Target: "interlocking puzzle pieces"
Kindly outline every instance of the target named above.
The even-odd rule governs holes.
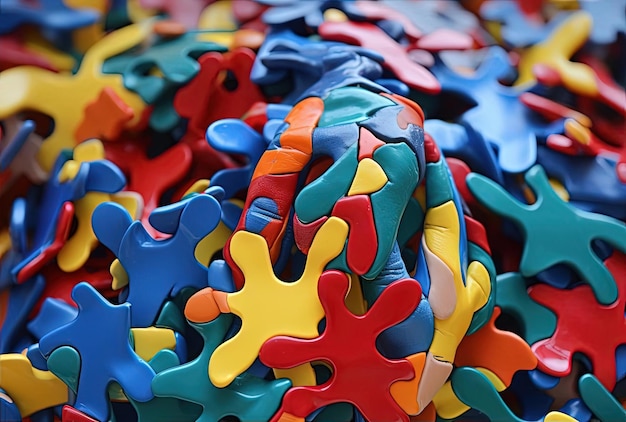
[[[476,174],[470,174],[467,179],[467,185],[478,201],[490,210],[515,222],[523,232],[525,237],[524,249],[520,265],[520,273],[525,276],[533,276],[557,264],[566,264],[574,269],[591,287],[600,304],[609,305],[618,298],[618,290],[614,278],[595,253],[591,247],[592,241],[597,239],[605,241],[621,251],[626,251],[626,225],[618,220],[599,214],[595,214],[579,210],[564,202],[553,190],[542,167],[534,166],[525,175],[525,179],[536,197],[536,201],[529,205],[521,203],[512,197],[501,187],[491,180]]]
[[[242,420],[269,420],[276,411],[284,394],[291,385],[289,380],[266,381],[246,373],[240,375],[229,385],[223,388],[218,388],[211,383],[207,370],[208,365],[214,351],[222,342],[232,322],[232,315],[221,315],[214,320],[203,324],[191,324],[203,336],[204,346],[198,357],[189,363],[171,368],[159,373],[152,382],[152,388],[156,396],[163,397],[173,397],[201,405],[203,410],[198,420],[207,421],[214,421],[229,416],[235,416]]]
[[[60,264],[66,269],[74,269],[84,263],[95,243],[88,219],[94,204],[109,196],[104,195],[120,191],[125,186],[125,178],[119,169],[107,160],[83,161],[92,157],[91,147],[96,145],[92,143],[76,149],[76,160],[64,153],[59,156],[48,182],[44,185],[41,199],[37,204],[23,200],[15,200],[12,227],[14,231],[33,232],[32,244],[27,245],[20,239],[25,239],[25,234],[15,233],[12,238],[20,240],[13,247],[22,249],[23,259],[14,265],[11,274],[17,282],[22,282],[33,276],[51,259],[62,251],[66,247],[74,213],[80,205],[80,213],[76,213],[80,226],[70,241],[70,246],[62,253]],[[104,196],[87,196],[97,192]],[[27,211],[36,212],[36,215],[29,215]],[[81,198],[89,201],[80,203]],[[34,222],[33,228],[27,223]]]
[[[593,373],[609,391],[613,389],[617,380],[615,354],[617,347],[626,343],[626,320],[624,316],[624,305],[626,301],[626,279],[623,274],[626,269],[626,256],[616,251],[604,263],[616,281],[619,296],[616,301],[607,306],[597,303],[591,287],[586,285],[575,287],[570,290],[561,290],[545,285],[534,285],[529,290],[529,295],[537,302],[551,309],[558,316],[556,330],[551,337],[534,343],[532,347],[539,361],[539,369],[550,375],[562,377],[570,373],[574,353],[581,352],[590,360]],[[588,317],[580,319],[580,309],[585,309]],[[602,334],[607,332],[614,333],[609,336]]]
[[[216,228],[220,220],[220,203],[224,191],[215,186],[205,193],[193,196],[167,206],[155,209],[150,216],[150,223],[158,230],[172,236],[166,239],[158,240],[149,235],[140,221],[133,221],[125,209],[115,203],[104,203],[95,210],[93,217],[93,230],[100,241],[115,254],[127,274],[129,291],[126,301],[133,305],[132,320],[132,327],[146,327],[151,326],[168,296],[175,295],[184,287],[194,287],[199,289],[206,286],[207,268],[196,259],[194,252],[199,242]]]
[[[324,315],[317,293],[318,281],[326,265],[342,251],[348,232],[348,224],[336,217],[331,217],[320,227],[312,243],[302,275],[297,281],[285,282],[277,278],[273,270],[267,243],[260,235],[241,230],[232,235],[230,246],[233,261],[244,274],[245,282],[242,289],[234,293],[225,293],[208,288],[200,291],[190,298],[185,309],[185,315],[190,322],[201,323],[213,320],[221,313],[233,313],[242,319],[242,327],[234,336],[219,346],[213,354],[209,363],[209,373],[212,383],[218,387],[226,386],[253,364],[264,341],[276,335],[292,335],[302,338],[312,338],[318,335],[318,324]]]
[[[523,90],[502,85],[498,80],[512,69],[507,53],[499,47],[492,47],[483,61],[473,75],[462,75],[448,68],[440,58],[431,70],[441,83],[442,90],[460,95],[470,101],[472,107],[460,116],[460,123],[470,127],[483,136],[485,140],[497,150],[498,164],[503,172],[518,173],[525,171],[536,163],[537,139],[551,133],[556,133],[558,128],[562,123],[558,121],[547,123],[537,114],[525,106],[520,100]],[[493,119],[498,110],[507,110],[507,118]]]
[[[41,145],[37,158],[44,171],[51,170],[58,155],[62,149],[72,147],[76,144],[75,133],[82,121],[76,116],[82,116],[85,109],[102,91],[106,87],[113,89],[122,101],[133,110],[133,118],[125,127],[133,127],[139,124],[146,106],[139,96],[124,87],[121,75],[107,75],[102,73],[102,65],[105,59],[120,53],[140,43],[149,35],[151,23],[143,23],[125,27],[111,33],[90,48],[84,56],[79,70],[74,74],[56,73],[30,66],[23,66],[6,70],[0,74],[0,90],[6,93],[0,101],[0,120],[28,109],[39,112],[54,119],[54,129]],[[58,107],[58,98],[65,98],[66,102],[64,107]]]
[[[390,360],[382,356],[376,348],[376,337],[385,329],[402,321],[414,311],[421,298],[421,288],[416,281],[409,279],[399,280],[386,288],[372,307],[362,316],[355,315],[347,309],[344,300],[350,285],[348,277],[340,272],[332,271],[323,274],[319,284],[319,295],[326,317],[326,328],[320,336],[309,340],[282,336],[271,338],[262,345],[259,358],[268,366],[280,368],[291,368],[310,361],[323,360],[332,366],[333,374],[329,381],[319,386],[293,388],[286,393],[281,408],[273,420],[282,420],[289,417],[304,418],[319,407],[338,402],[351,402],[369,420],[409,420],[408,416],[394,400],[389,390],[394,382],[410,379],[420,375],[414,373],[413,367],[408,360]],[[360,351],[356,354],[352,352],[354,347]],[[354,385],[363,386],[355,390]],[[369,371],[362,370],[369,367]]]
[[[153,396],[150,385],[155,374],[148,364],[138,357],[129,343],[129,334],[131,323],[131,304],[112,305],[87,283],[80,283],[73,290],[72,297],[78,305],[79,311],[78,316],[71,322],[44,336],[39,343],[40,349],[44,356],[49,356],[56,349],[63,346],[69,346],[75,349],[80,357],[80,367],[75,408],[99,420],[106,420],[109,415],[109,405],[106,392],[110,382],[115,381],[121,385],[127,395],[138,401],[149,401]]]

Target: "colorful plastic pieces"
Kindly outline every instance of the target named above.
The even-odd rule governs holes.
[[[184,0],[2,0],[0,18],[0,420],[37,422],[270,421],[282,422],[367,421],[626,421],[626,168],[626,1],[486,0]]]

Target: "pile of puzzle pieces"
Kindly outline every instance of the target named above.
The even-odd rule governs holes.
[[[0,421],[435,421],[456,420],[626,422],[626,0],[378,0],[2,0],[0,11]]]

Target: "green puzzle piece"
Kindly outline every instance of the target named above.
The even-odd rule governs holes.
[[[601,422],[626,421],[626,411],[610,392],[600,383],[596,377],[591,374],[585,374],[580,377],[578,384],[580,396],[593,413]]]
[[[557,317],[552,311],[534,301],[527,293],[527,285],[525,279],[518,273],[505,273],[497,276],[496,304],[505,312],[513,316],[522,326],[524,339],[530,346],[540,340],[548,338],[554,334],[557,322]]]
[[[566,203],[554,192],[542,167],[536,164],[525,175],[525,180],[538,198],[534,204],[524,204],[516,200],[498,184],[483,176],[473,173],[467,176],[466,182],[473,195],[488,209],[515,222],[524,233],[525,242],[519,270],[523,276],[530,277],[557,264],[566,264],[576,269],[580,276],[591,286],[596,298],[601,304],[608,305],[617,300],[618,290],[612,275],[592,249],[592,241],[600,238],[626,254],[626,225],[618,220],[604,215],[582,211]]]
[[[291,385],[291,381],[285,379],[270,381],[264,380],[245,373],[237,377],[231,384],[224,388],[215,387],[210,381],[207,370],[210,358],[217,346],[221,344],[232,321],[232,314],[222,314],[216,319],[210,322],[202,324],[191,324],[204,339],[204,346],[199,356],[192,361],[183,365],[174,367],[157,374],[152,383],[152,388],[155,396],[164,397],[173,397],[201,405],[203,409],[201,414],[197,421],[204,422],[217,421],[226,416],[236,416],[242,421],[269,420],[279,407],[284,394]]]

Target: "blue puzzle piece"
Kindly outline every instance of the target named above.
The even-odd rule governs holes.
[[[511,48],[522,48],[530,46],[545,40],[552,32],[557,27],[570,15],[567,13],[559,13],[546,23],[541,15],[536,19],[526,16],[520,8],[518,2],[514,1],[496,1],[490,0],[482,4],[480,10],[481,17],[486,20],[501,23],[501,36],[504,42]]]
[[[483,136],[486,140],[497,152],[499,166],[504,172],[517,173],[526,171],[536,162],[538,138],[545,137],[549,133],[556,133],[563,122],[559,120],[548,124],[537,114],[525,106],[519,98],[524,91],[500,84],[497,79],[508,73],[511,68],[507,53],[499,47],[492,47],[485,59],[473,75],[469,76],[459,74],[450,69],[439,59],[431,70],[441,83],[443,90],[461,95],[474,106],[463,113],[459,123],[472,128]],[[502,115],[504,109],[506,114]]]
[[[11,242],[11,247],[2,259],[0,267],[0,289],[6,289],[13,285],[16,281],[13,272],[14,267],[24,259],[27,253],[27,230],[26,226],[27,208],[27,204],[25,198],[17,198],[13,203],[11,211],[9,231]]]
[[[504,184],[502,172],[498,166],[497,159],[493,150],[485,141],[481,135],[469,125],[460,125],[439,120],[433,119],[429,119],[424,122],[424,131],[431,135],[446,157],[452,157],[457,158],[465,162],[473,172],[477,172],[486,176],[502,185]]]
[[[562,154],[540,145],[538,149],[538,163],[544,166],[548,175],[562,183],[569,194],[571,203],[587,211],[605,214],[626,221],[626,184],[620,182],[616,175],[615,169],[616,165],[615,161],[602,156],[591,157],[585,156],[573,156]]]
[[[247,163],[240,167],[220,170],[214,174],[211,180],[212,185],[221,186],[225,192],[225,198],[229,199],[233,197],[240,191],[249,186],[251,178],[257,163],[267,147],[267,143],[263,136],[256,132],[248,125],[244,122],[238,119],[222,119],[210,125],[206,132],[206,138],[211,147],[226,154],[236,154],[245,156],[247,159]]]
[[[2,0],[2,12],[0,15],[0,35],[14,31],[17,27],[27,24],[38,26],[42,29],[44,33],[64,32],[68,32],[96,23],[100,16],[97,11],[85,8],[79,9],[74,9],[66,6],[63,0],[39,0],[34,8],[33,2],[22,0]]]
[[[150,400],[153,396],[150,385],[155,373],[133,350],[129,342],[131,311],[131,304],[112,305],[91,286],[84,281],[75,286],[72,292],[72,298],[78,305],[78,316],[71,322],[44,336],[39,342],[42,353],[47,357],[56,349],[62,346],[70,346],[77,350],[80,356],[81,364],[75,408],[99,420],[109,420],[109,405],[106,392],[110,382],[115,381],[121,385],[127,395],[135,400],[144,402]]]
[[[352,19],[363,20],[366,18],[360,11],[358,7],[354,6],[351,1],[333,0],[309,0],[304,2],[297,0],[259,0],[259,3],[271,6],[262,16],[263,22],[270,26],[283,28],[288,27],[296,31],[302,31],[308,29],[316,30],[324,21],[324,12],[328,9],[332,8],[341,10]]]
[[[43,189],[43,195],[40,203],[29,203],[27,210],[35,209],[37,213],[35,217],[24,215],[25,222],[35,219],[33,239],[25,258],[14,266],[11,272],[13,279],[17,280],[19,273],[29,264],[38,258],[54,241],[58,223],[58,218],[65,203],[75,201],[83,197],[90,191],[109,193],[114,193],[119,191],[125,186],[126,180],[121,170],[110,161],[102,160],[81,163],[78,171],[74,178],[63,182],[59,182],[59,174],[63,166],[70,156],[63,153],[58,157],[50,177]],[[19,226],[29,230],[26,223],[20,223]],[[25,235],[16,233],[15,236],[23,236]],[[20,216],[23,211],[19,209]]]
[[[21,422],[22,418],[18,408],[15,402],[8,396],[4,390],[0,389],[0,420],[4,422]]]
[[[0,291],[0,297],[4,296],[1,301],[6,303],[6,309],[2,311],[5,315],[4,320],[0,322],[0,353],[20,352],[22,348],[18,346],[20,342],[20,338],[26,334],[26,327],[28,316],[39,299],[45,287],[45,282],[42,276],[39,275],[21,284]]]
[[[128,274],[129,284],[127,302],[133,305],[132,327],[146,327],[152,325],[167,298],[176,295],[183,287],[206,288],[207,269],[195,259],[194,252],[197,245],[203,238],[214,230],[220,220],[221,212],[218,200],[211,195],[201,194],[185,199],[162,210],[157,209],[158,221],[168,216],[178,222],[177,229],[170,238],[158,240],[151,237],[139,221],[132,222],[129,226],[130,217],[125,209],[115,203],[104,203],[97,207],[92,218],[94,232],[100,241],[115,254]],[[159,226],[164,227],[165,222]]]
[[[30,333],[38,340],[47,334],[75,319],[78,314],[78,310],[74,307],[59,299],[51,298],[46,298],[43,303],[36,317],[31,320],[27,326]]]
[[[4,149],[0,150],[0,171],[3,171],[7,169],[12,161],[16,156],[24,145],[29,137],[35,129],[35,123],[31,120],[26,120],[21,123],[20,127],[12,140],[7,141],[7,145]]]
[[[204,338],[204,346],[199,356],[189,363],[160,372],[154,379],[152,383],[152,388],[156,396],[165,397],[172,397],[198,404],[204,408],[198,421],[203,422],[217,421],[227,416],[236,416],[241,420],[269,420],[280,405],[283,395],[291,385],[291,381],[284,379],[269,381],[258,378],[246,373],[239,376],[228,386],[224,388],[217,388],[211,383],[207,371],[209,360],[214,351],[222,342],[232,322],[232,315],[223,314],[213,321],[203,324],[191,324]]]
[[[613,0],[609,1],[582,1],[579,3],[581,8],[591,14],[593,21],[592,32],[591,30],[590,39],[593,43],[603,45],[611,44],[617,40],[619,33],[626,34],[626,0]]]

